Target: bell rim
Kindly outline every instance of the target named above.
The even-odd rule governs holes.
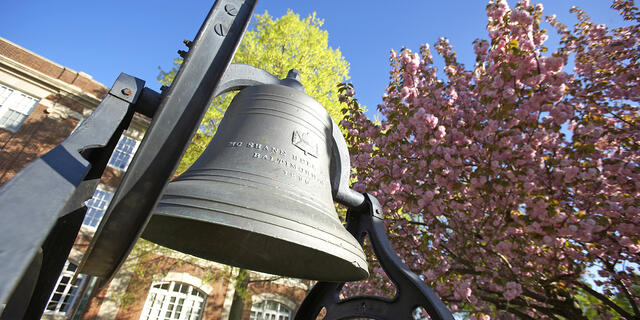
[[[259,231],[261,225],[267,225],[271,228],[284,229],[277,225],[271,224],[264,221],[248,219],[234,214],[232,219],[236,223],[211,223],[217,221],[198,219],[191,216],[182,215],[175,211],[167,210],[171,207],[166,204],[160,204],[151,219],[148,225],[155,226],[159,225],[176,227],[180,225],[207,224],[212,230],[229,229],[234,229],[242,233],[251,233],[251,236],[269,238],[272,243],[280,243],[283,249],[274,251],[276,256],[282,255],[282,251],[291,250],[292,247],[297,247],[308,252],[307,256],[313,255],[313,260],[322,262],[328,265],[340,264],[345,267],[349,266],[351,270],[347,276],[338,276],[341,274],[331,271],[329,276],[324,277],[314,273],[305,272],[303,267],[298,270],[289,269],[285,272],[277,268],[264,268],[251,263],[242,262],[244,257],[237,258],[242,254],[228,256],[204,253],[193,246],[186,245],[170,241],[166,232],[154,232],[148,228],[143,232],[142,237],[160,245],[201,258],[265,273],[277,274],[289,277],[308,279],[320,281],[354,281],[366,279],[369,275],[366,259],[363,249],[358,246],[360,252],[353,252],[344,247],[331,242],[327,242],[332,251],[307,245],[315,240],[324,240],[301,232],[295,240],[290,237],[275,238],[275,233],[281,236],[285,234],[281,232],[265,233]],[[171,231],[176,235],[184,235],[184,229],[192,229],[188,227],[182,228],[177,227]],[[208,209],[210,217],[215,215],[219,220],[226,215],[216,210],[213,215]],[[253,230],[239,228],[244,223],[253,226]],[[277,261],[278,257],[271,257]],[[300,236],[305,241],[300,241]]]
[[[285,227],[281,224],[269,222],[269,218],[273,218],[281,220],[288,220],[290,223],[303,228],[307,231],[317,231],[315,235],[322,236],[327,236],[326,232],[319,231],[320,229],[315,228],[311,225],[303,223],[301,221],[289,219],[285,217],[264,211],[229,202],[214,201],[219,205],[229,208],[234,208],[239,211],[247,210],[248,211],[261,213],[265,219],[249,218],[242,212],[233,213],[228,210],[212,209],[212,207],[196,206],[183,203],[168,202],[166,197],[163,197],[153,214],[171,217],[175,217],[207,223],[213,222],[230,227],[241,224],[237,221],[235,225],[225,224],[225,217],[233,217],[232,219],[244,220],[248,224],[258,223],[308,236],[314,239],[318,239],[331,245],[338,247],[351,254],[357,256],[363,251],[361,246],[353,236],[344,227],[339,220],[335,222],[334,226],[340,225],[337,229],[341,237],[334,233],[330,233],[334,241],[321,237],[317,237],[309,232],[306,233],[292,227]],[[350,248],[343,247],[342,243],[348,244]],[[184,199],[189,199],[189,196],[180,196]],[[188,214],[183,213],[188,210]],[[168,208],[177,209],[172,210]]]

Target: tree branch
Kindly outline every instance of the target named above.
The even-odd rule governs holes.
[[[484,296],[483,294],[482,299],[490,302],[505,311],[513,314],[517,316],[522,319],[529,320],[533,320],[537,319],[530,316],[519,310],[515,309],[509,308],[509,303],[505,303],[505,302],[499,299],[490,297],[491,296]]]
[[[612,277],[617,285],[622,289],[621,291],[623,292],[626,298],[630,304],[636,316],[640,316],[640,311],[626,285],[615,276],[616,272],[615,271],[615,265],[611,263],[608,261],[604,261],[605,264],[609,272],[613,275]]]
[[[276,281],[285,278],[280,276],[279,277],[275,277],[266,279],[253,279],[249,280],[249,283],[253,283],[268,282]]]
[[[579,281],[577,281],[578,286],[583,289],[587,293],[601,301],[608,306],[617,312],[623,317],[631,320],[633,316],[627,312],[607,297],[600,293],[594,290],[589,286]]]

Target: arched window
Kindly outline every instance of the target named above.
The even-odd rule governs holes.
[[[197,320],[201,319],[202,311],[206,297],[205,293],[194,287],[185,283],[175,282],[159,282],[153,284],[150,290],[143,310],[140,319],[143,320],[169,319],[188,320]]]
[[[250,320],[290,320],[292,311],[289,307],[279,302],[272,300],[263,300],[263,301],[255,303],[251,306]]]

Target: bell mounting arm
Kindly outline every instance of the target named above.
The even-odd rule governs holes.
[[[333,143],[331,170],[331,181],[333,197],[335,201],[348,207],[353,208],[361,206],[365,201],[365,196],[349,188],[350,176],[351,171],[349,151],[345,140],[340,129],[332,119],[333,128],[332,132],[334,145]]]
[[[396,295],[391,299],[374,296],[358,296],[340,300],[340,292],[345,282],[319,282],[315,285],[302,303],[295,316],[295,320],[315,319],[323,308],[327,309],[324,320],[332,320],[363,317],[382,320],[414,319],[413,314],[417,307],[422,307],[429,315],[432,320],[454,320],[453,316],[434,291],[402,262],[393,249],[387,236],[380,205],[376,198],[368,194],[361,195],[365,202],[358,207],[353,207],[348,210],[347,217],[347,229],[362,245],[365,235],[368,235],[375,255],[382,267],[396,287]]]

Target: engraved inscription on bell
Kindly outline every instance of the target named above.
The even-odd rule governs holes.
[[[316,167],[314,163],[302,157],[297,155],[293,152],[287,152],[281,147],[253,142],[235,141],[228,141],[225,145],[230,148],[234,148],[237,150],[243,150],[247,149],[251,151],[245,155],[251,158],[270,162],[278,166],[282,169],[282,174],[289,177],[306,184],[313,182],[324,184],[330,183],[326,178],[319,176]]]
[[[307,154],[317,158],[318,152],[318,144],[314,142],[310,141],[309,134],[308,132],[302,133],[297,130],[293,130],[292,141],[293,145],[297,147],[303,151],[307,156]]]

